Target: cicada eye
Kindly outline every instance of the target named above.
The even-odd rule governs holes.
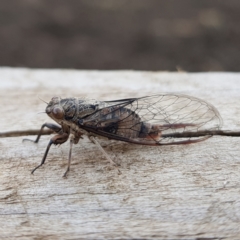
[[[52,113],[54,118],[59,119],[63,119],[64,114],[62,109],[58,107],[54,107],[56,108],[53,108]]]

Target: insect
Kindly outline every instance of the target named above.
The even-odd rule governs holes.
[[[160,94],[149,96],[109,101],[99,101],[90,99],[72,98],[61,99],[60,97],[53,97],[47,106],[45,111],[49,117],[53,119],[58,125],[50,123],[44,123],[34,143],[38,143],[44,127],[51,129],[57,134],[51,138],[48,144],[44,155],[40,164],[32,170],[32,174],[37,169],[44,164],[50,148],[52,144],[62,144],[70,138],[70,146],[67,169],[63,176],[66,177],[70,169],[72,149],[73,144],[77,144],[83,135],[87,135],[92,142],[95,143],[111,164],[115,164],[99,143],[96,137],[105,137],[109,139],[117,140],[136,144],[156,146],[180,144],[187,144],[199,142],[207,139],[212,136],[214,131],[219,130],[222,124],[221,116],[215,107],[203,100],[191,96],[176,94]]]

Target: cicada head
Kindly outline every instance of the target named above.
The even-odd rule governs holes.
[[[59,123],[63,121],[61,120],[71,120],[74,116],[76,112],[76,109],[75,98],[70,98],[62,99],[59,97],[53,97],[46,108],[46,112],[48,115],[50,117]]]
[[[61,105],[61,99],[58,97],[53,97],[49,103],[48,104],[46,108],[46,112],[48,115],[50,117],[56,121],[59,122],[59,121],[64,119],[64,115],[65,115],[63,107]]]

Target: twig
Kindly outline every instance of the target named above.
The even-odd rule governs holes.
[[[36,135],[38,134],[40,130],[38,129],[34,129],[32,130],[15,131],[1,132],[0,133],[0,138],[9,137],[28,136],[26,135]],[[42,135],[49,135],[54,132],[51,130],[46,130],[42,132]]]

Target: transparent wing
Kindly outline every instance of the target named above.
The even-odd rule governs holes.
[[[80,127],[94,133],[113,139],[131,142],[133,143],[151,145],[178,144],[191,143],[204,140],[210,136],[191,138],[193,137],[185,136],[181,137],[181,133],[195,133],[201,131],[208,131],[209,133],[220,128],[222,124],[221,116],[215,107],[203,100],[191,96],[174,94],[161,94],[139,98],[127,99],[104,102],[98,111],[84,119],[83,120]]]

